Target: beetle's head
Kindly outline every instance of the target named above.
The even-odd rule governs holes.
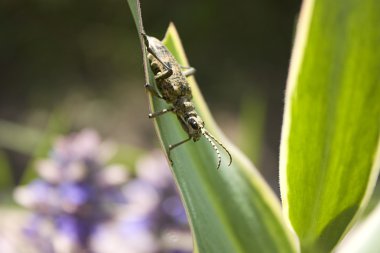
[[[217,170],[220,166],[221,162],[221,155],[217,147],[214,142],[214,141],[220,145],[227,153],[229,155],[230,161],[229,165],[230,165],[232,161],[232,157],[231,155],[224,145],[220,142],[210,133],[205,129],[203,120],[198,116],[196,115],[191,115],[191,116],[187,118],[186,122],[188,126],[189,132],[189,134],[193,139],[195,141],[199,140],[202,135],[205,137],[212,146],[216,153],[218,157],[218,161]]]
[[[196,116],[190,116],[187,120],[188,130],[189,128],[189,134],[194,138],[192,139],[197,140],[201,137],[202,133],[202,129],[204,128],[204,123],[200,117]]]

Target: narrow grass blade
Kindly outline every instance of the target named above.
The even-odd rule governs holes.
[[[361,207],[365,205],[373,189],[379,170],[380,92],[380,0],[306,0],[304,4],[298,28],[287,87],[285,112],[280,157],[280,181],[285,214],[298,236],[304,252],[330,252],[350,226]]]

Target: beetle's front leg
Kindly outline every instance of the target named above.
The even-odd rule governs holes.
[[[169,77],[173,74],[173,71],[171,67],[170,63],[164,64],[166,63],[163,63],[164,69],[165,70],[161,72],[156,75],[155,76],[155,80],[160,80],[165,79]]]
[[[164,109],[160,111],[151,113],[148,114],[149,119],[150,118],[154,118],[162,115],[168,112],[172,112],[174,109],[173,107],[169,107],[171,108]]]
[[[190,134],[188,138],[177,143],[172,145],[169,145],[167,153],[168,154],[168,158],[171,164],[173,164],[173,161],[171,159],[171,151],[175,148],[185,143],[190,140],[191,140],[191,137]]]

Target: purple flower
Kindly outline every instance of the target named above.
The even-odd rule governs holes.
[[[96,234],[92,239],[92,245],[96,252],[131,253],[169,253],[173,252],[184,253],[188,253],[192,252],[192,239],[186,216],[186,213],[175,187],[175,184],[166,161],[161,151],[154,151],[143,157],[136,163],[136,177],[130,180],[123,188],[123,192],[127,202],[122,211],[112,223],[108,223],[98,229]]]
[[[89,130],[83,130],[82,132],[58,139],[51,153],[51,158],[37,163],[37,171],[41,178],[35,180],[26,186],[15,189],[15,199],[22,205],[33,210],[34,213],[24,233],[31,238],[34,242],[43,241],[51,242],[48,247],[39,243],[34,243],[41,252],[59,252],[58,245],[66,247],[67,252],[91,252],[89,241],[99,225],[113,217],[113,210],[106,207],[113,204],[117,205],[126,201],[120,186],[126,181],[127,177],[123,167],[114,165],[110,171],[118,176],[117,183],[108,180],[98,180],[103,175],[108,175],[102,171],[107,170],[102,163],[101,155],[101,142],[96,132]]]
[[[84,130],[78,133],[59,138],[50,153],[50,158],[38,162],[36,168],[40,178],[35,180],[28,185],[18,188],[15,192],[15,199],[22,205],[34,211],[33,215],[24,230],[25,235],[31,240],[38,251],[43,253],[47,252],[100,253],[106,252],[121,253],[163,253],[176,252],[181,253],[192,252],[192,241],[185,210],[182,204],[169,168],[161,151],[152,152],[138,160],[135,171],[136,177],[129,179],[124,167],[116,164],[105,167],[105,154],[109,154],[97,134],[91,130]]]
[[[137,173],[137,177],[129,182],[124,189],[128,203],[128,205],[139,211],[141,216],[143,214],[149,219],[144,223],[149,225],[151,229],[150,232],[154,234],[161,245],[165,245],[158,252],[171,252],[174,250],[179,250],[182,252],[192,252],[192,242],[185,210],[181,201],[167,163],[161,151],[155,151],[140,159],[137,163],[136,169]],[[188,240],[186,245],[182,245],[176,240],[167,239],[168,232],[171,238],[181,235]]]

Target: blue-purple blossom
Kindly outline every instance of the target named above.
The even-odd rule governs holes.
[[[126,203],[126,199],[122,197],[121,185],[127,181],[126,170],[114,166],[109,170],[105,168],[101,157],[101,144],[99,136],[93,130],[83,130],[82,132],[58,139],[51,153],[51,158],[38,162],[36,168],[40,178],[35,180],[28,185],[17,189],[15,193],[16,199],[19,203],[33,210],[34,214],[29,223],[24,229],[25,233],[42,252],[60,252],[58,245],[64,245],[66,249],[61,252],[93,252],[90,248],[90,240],[99,225],[110,219],[114,216],[108,205]],[[106,174],[117,173],[120,179],[115,182],[106,179],[112,178]],[[43,241],[47,243],[38,243]]]
[[[47,252],[100,253],[104,252],[121,253],[192,253],[192,240],[185,211],[166,161],[161,151],[154,151],[138,160],[135,167],[135,177],[129,179],[125,169],[120,165],[104,165],[106,151],[96,132],[88,129],[58,140],[50,154],[50,158],[39,162],[36,167],[38,173],[40,177],[26,186],[18,188],[15,193],[16,201],[34,211],[29,223],[24,230],[24,234],[30,239],[39,252]]]

